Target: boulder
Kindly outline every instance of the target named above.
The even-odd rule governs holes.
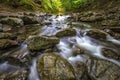
[[[3,49],[7,48],[18,45],[18,42],[8,39],[0,39],[0,49]]]
[[[5,24],[13,26],[23,26],[23,22],[22,19],[18,18],[6,17],[7,18],[2,18],[0,21],[2,24]]]
[[[26,80],[28,75],[28,73],[26,69],[23,69],[14,71],[8,73],[0,74],[0,80]]]
[[[45,80],[51,80],[49,79],[54,80],[76,80],[74,70],[71,64],[65,59],[61,57],[60,56],[53,53],[48,53],[50,54],[45,54],[38,58],[37,65],[38,72],[40,79]]]
[[[106,40],[106,38],[108,34],[105,32],[101,30],[95,29],[91,29],[93,30],[89,30],[86,34],[88,36],[95,39],[100,40]]]
[[[111,62],[104,60],[94,60],[96,61],[92,61],[91,64],[91,68],[89,69],[91,69],[89,73],[94,76],[95,80],[119,80],[120,78],[120,72],[119,74],[120,70],[120,67],[117,65]]]
[[[56,33],[56,37],[60,37],[58,38],[70,36],[75,36],[76,34],[76,30],[71,28],[68,28],[64,29]]]
[[[77,60],[74,64],[74,67],[77,78],[76,80],[94,80],[88,73],[87,65],[85,63],[78,61]]]
[[[55,37],[49,37],[37,36],[33,36],[35,37],[28,38],[27,41],[28,48],[31,50],[44,50],[49,48],[53,48],[55,45],[59,43],[59,39]]]
[[[120,61],[120,54],[116,52],[113,50],[105,48],[102,48],[102,53],[105,57],[113,59],[118,60]]]

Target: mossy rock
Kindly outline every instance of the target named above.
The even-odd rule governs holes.
[[[39,58],[37,62],[37,66],[38,72],[40,79],[45,80],[76,80],[74,70],[71,64],[65,59],[61,57],[60,56],[53,53],[49,53],[45,54],[40,57]]]
[[[3,49],[7,48],[18,45],[18,42],[8,39],[0,39],[0,49]]]
[[[68,28],[64,29],[56,33],[56,37],[60,37],[58,38],[70,36],[75,36],[76,34],[76,30],[71,28]]]
[[[101,30],[95,29],[91,29],[93,30],[89,30],[86,34],[88,36],[95,39],[100,40],[106,40],[108,34],[105,32]]]
[[[29,49],[32,50],[44,50],[49,48],[53,48],[55,45],[59,43],[59,39],[55,37],[47,37],[37,36],[33,36],[35,37],[28,38],[27,43]]]
[[[8,73],[2,74],[0,74],[0,80],[27,80],[28,73],[26,69],[22,69],[22,70],[13,71]]]
[[[11,33],[5,32],[7,33],[0,32],[0,39],[12,39],[16,38],[16,35]]]
[[[38,24],[39,23],[37,17],[32,16],[28,16],[24,15],[26,16],[22,17],[22,19],[25,25],[30,24]]]
[[[95,80],[119,80],[120,78],[120,72],[119,74],[120,70],[120,67],[117,65],[111,62],[104,60],[100,60],[99,58],[97,61],[96,59],[93,63],[93,59],[92,61],[90,67],[91,65],[91,69],[89,73],[94,76]]]
[[[23,23],[22,19],[16,18],[8,17],[6,18],[2,18],[0,21],[2,24],[5,24],[13,26],[23,26]]]

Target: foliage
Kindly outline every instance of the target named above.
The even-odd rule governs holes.
[[[45,11],[53,13],[58,13],[56,12],[62,13],[64,11],[70,11],[75,9],[79,9],[80,7],[88,4],[94,0],[0,0],[0,3],[3,2],[7,3],[13,6],[14,7],[21,7],[21,6],[26,8],[30,10],[41,10],[42,7]]]
[[[63,7],[61,1],[59,0],[42,0],[42,5],[45,10],[49,12],[62,12],[63,11]]]

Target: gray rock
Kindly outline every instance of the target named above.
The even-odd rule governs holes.
[[[45,80],[76,80],[74,70],[71,64],[65,59],[53,53],[49,53],[47,54],[42,55],[44,56],[39,57],[38,61],[37,62],[37,66],[38,72],[40,79]]]
[[[49,48],[53,48],[55,45],[59,43],[59,39],[55,37],[47,37],[37,36],[33,36],[35,37],[28,38],[27,43],[29,49],[32,50],[44,50]]]

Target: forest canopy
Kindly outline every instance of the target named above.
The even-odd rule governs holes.
[[[54,13],[57,12],[61,12],[68,11],[80,8],[80,7],[90,3],[94,1],[92,0],[0,0],[0,3],[5,3],[12,6],[16,8],[18,7],[22,7],[21,6],[26,8],[30,10],[42,10],[53,13],[54,11]]]

